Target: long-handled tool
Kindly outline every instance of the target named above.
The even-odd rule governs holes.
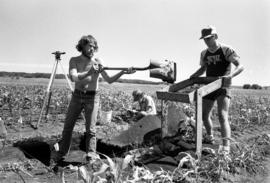
[[[139,71],[150,70],[150,77],[155,78],[161,79],[166,82],[170,83],[174,83],[176,80],[176,64],[175,62],[166,60],[163,62],[152,60],[150,60],[150,64],[149,66],[140,68],[141,67],[133,67],[134,70]],[[107,70],[128,70],[128,68],[118,67],[105,67],[102,69]]]

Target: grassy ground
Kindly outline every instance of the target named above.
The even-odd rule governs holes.
[[[270,90],[247,90],[234,88],[232,91],[232,99],[230,113],[230,117],[233,133],[233,138],[240,149],[236,150],[232,158],[233,162],[225,162],[225,165],[238,166],[238,162],[243,163],[241,164],[247,172],[245,172],[251,182],[261,182],[262,179],[256,178],[252,179],[253,174],[248,173],[249,170],[260,175],[259,168],[262,165],[260,161],[264,158],[264,152],[260,145],[268,142],[261,136],[265,134],[270,134]],[[14,117],[9,116],[9,113],[0,111],[7,116],[1,116],[6,122],[14,120],[16,123],[12,122],[8,124],[12,127],[22,127],[24,124],[17,124],[19,115],[27,117],[37,115],[40,110],[40,108],[31,108],[31,116],[26,112],[20,110],[24,96],[28,96],[34,102],[30,105],[39,106],[35,103],[38,99],[37,95],[42,98],[43,92],[48,84],[49,79],[28,79],[22,78],[18,79],[0,78],[1,85],[0,89],[1,93],[6,91],[14,94],[12,104],[10,108],[13,112]],[[127,108],[131,101],[131,94],[134,89],[139,89],[155,97],[155,92],[166,86],[164,85],[148,85],[136,84],[114,83],[113,84],[101,83],[100,86],[104,98],[111,96],[112,100],[116,103],[123,103],[114,109],[119,112],[123,108]],[[59,104],[67,108],[67,100],[66,102],[68,87],[66,80],[60,80],[55,80],[53,88],[55,88],[52,99],[52,104],[55,109],[50,112],[56,112],[55,107],[59,110],[60,109],[57,102],[65,101]],[[205,161],[204,165],[214,166],[210,161]],[[211,160],[217,160],[220,164],[220,159],[215,155]],[[196,164],[195,169],[199,171],[201,165]],[[217,118],[215,115],[214,119],[215,125],[218,126]],[[187,108],[194,113],[194,106],[193,106]],[[28,118],[23,118],[24,123],[27,123]],[[243,178],[241,182],[246,182],[249,180]],[[0,172],[0,182],[5,179],[1,179],[2,174]],[[219,170],[223,170],[224,162]],[[220,133],[217,128],[216,135]],[[34,114],[34,109],[36,109],[37,114]],[[66,109],[61,109],[62,114]],[[47,130],[48,132],[54,130]],[[158,102],[157,105],[161,105]],[[192,178],[193,173],[191,173]]]

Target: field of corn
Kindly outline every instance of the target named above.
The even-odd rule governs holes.
[[[232,134],[231,145],[232,150],[229,157],[221,153],[217,149],[205,148],[203,156],[200,160],[196,159],[193,152],[180,152],[178,165],[173,171],[169,171],[161,169],[153,172],[144,166],[140,166],[135,163],[138,159],[153,152],[154,147],[138,147],[125,153],[123,157],[110,157],[104,154],[99,154],[102,158],[94,162],[90,165],[74,166],[69,166],[62,170],[60,174],[56,175],[49,171],[46,173],[47,180],[39,181],[39,174],[34,174],[33,170],[38,166],[31,161],[0,165],[0,179],[11,172],[16,172],[18,175],[18,182],[126,182],[130,183],[137,182],[233,182],[259,182],[263,180],[267,177],[267,161],[269,168],[270,140],[270,90],[253,90],[233,89],[233,96],[231,102],[229,118],[231,123]],[[37,121],[43,103],[43,99],[46,88],[47,80],[41,81],[14,80],[6,79],[1,82],[0,89],[0,116],[5,125],[8,133],[14,129],[30,127],[32,123]],[[113,110],[113,119],[112,123],[117,123],[118,119],[124,120],[123,115],[127,109],[130,109],[132,105],[132,91],[139,88],[154,98],[157,106],[157,110],[161,111],[161,103],[157,99],[155,95],[155,91],[165,87],[161,85],[142,85],[117,83],[110,85],[101,82],[100,93],[101,93],[100,110],[109,107]],[[52,89],[52,96],[49,109],[50,120],[58,119],[66,113],[67,108],[70,97],[70,91],[63,81],[55,84]],[[193,105],[177,103],[183,110],[190,120],[195,116],[195,108]],[[218,125],[218,117],[214,115],[212,120]],[[191,130],[186,130],[186,136],[192,137]],[[215,133],[219,134],[218,127]],[[2,150],[7,147],[3,145]],[[11,141],[7,146],[12,145]]]

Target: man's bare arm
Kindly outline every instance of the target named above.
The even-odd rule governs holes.
[[[206,66],[201,66],[195,73],[190,76],[190,78],[193,78],[198,77],[204,74],[206,70]]]
[[[97,68],[94,66],[91,67],[91,69],[86,71],[80,72],[77,71],[76,62],[75,64],[76,60],[73,58],[70,60],[69,73],[71,77],[71,81],[76,82],[81,81],[88,77],[91,77],[92,74],[96,72],[98,72],[98,68]],[[86,79],[88,80],[91,78]]]
[[[232,78],[240,74],[244,69],[243,64],[242,66],[238,60],[235,60],[231,62],[236,66],[234,70],[232,71],[230,75]]]

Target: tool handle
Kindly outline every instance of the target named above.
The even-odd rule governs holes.
[[[103,67],[104,70],[127,70],[130,68],[124,67]],[[133,70],[139,71],[137,70],[146,70],[150,69],[149,65],[148,67],[138,68],[140,67],[133,67],[132,66]]]

